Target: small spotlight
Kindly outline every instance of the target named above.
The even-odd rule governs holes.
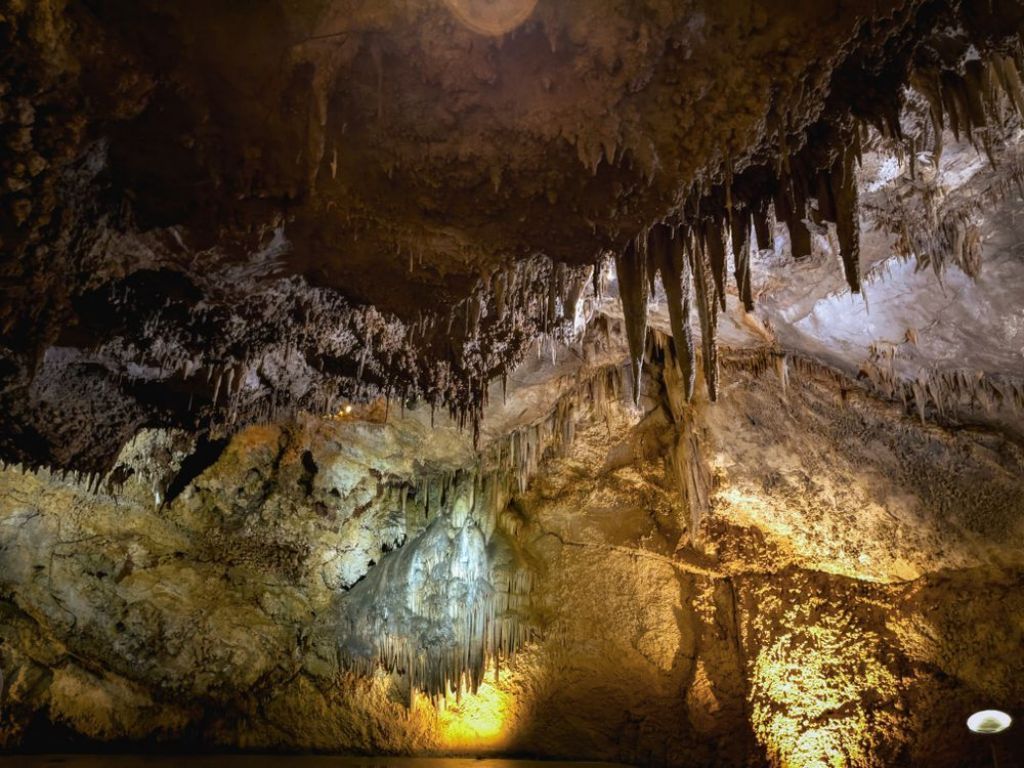
[[[344,408],[344,412],[346,415],[351,414],[352,410],[352,406],[351,404],[347,404]]]
[[[480,34],[491,36],[500,36],[512,31],[526,21],[533,12],[538,0],[443,0],[458,19],[470,29]]]
[[[975,713],[968,718],[967,723],[967,727],[973,732],[979,734],[990,735],[1000,733],[1008,729],[1012,723],[1012,719],[1010,715],[1004,712],[997,710],[984,710]]]

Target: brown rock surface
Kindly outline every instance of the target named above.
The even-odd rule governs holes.
[[[462,496],[479,480],[424,489],[423,475],[470,470],[468,438],[451,429],[428,433],[414,418],[381,423],[303,419],[287,427],[246,429],[175,497],[155,506],[149,478],[139,471],[118,496],[94,495],[54,477],[2,472],[4,737],[8,747],[61,730],[100,742],[151,739],[248,748],[480,753],[493,751],[677,765],[741,765],[768,758],[778,765],[966,765],[985,757],[962,726],[967,713],[984,705],[1013,709],[1020,696],[1020,576],[1020,448],[992,432],[955,432],[914,422],[880,401],[850,391],[844,403],[831,377],[793,376],[783,391],[774,373],[737,370],[717,406],[699,402],[687,411],[713,482],[709,506],[697,528],[671,462],[676,430],[651,378],[645,414],[616,403],[578,412],[573,449],[545,461],[527,492],[495,507]],[[474,604],[498,605],[498,626],[530,628],[475,694],[436,708],[421,694],[409,709],[408,655],[366,676],[354,673],[377,656],[360,631],[368,605],[393,616],[386,625],[392,647],[427,651],[455,646],[473,654],[484,641],[459,624]],[[471,586],[509,584],[509,554],[530,574],[528,602],[511,605]],[[132,445],[124,458],[141,467],[169,438],[153,432]],[[418,488],[401,514],[400,487]],[[483,550],[461,544],[469,531],[482,538]],[[954,465],[958,481],[943,482]]]
[[[1021,717],[1024,538],[1024,347],[1022,3],[1017,0],[252,0],[0,0],[0,744],[8,748],[147,747],[425,754],[513,753],[676,766],[770,764],[775,768],[985,765],[987,747],[963,728],[971,710],[997,706]],[[1005,764],[1024,748],[1017,729],[994,741]]]
[[[0,211],[0,407],[0,456],[30,465],[106,473],[123,445],[143,426],[177,428],[215,438],[244,426],[305,409],[328,413],[346,400],[419,398],[477,425],[489,382],[510,374],[538,336],[569,337],[589,272],[664,220],[708,245],[708,279],[696,278],[702,299],[725,299],[726,233],[749,237],[750,223],[767,239],[769,200],[799,258],[811,254],[812,229],[833,221],[848,283],[859,287],[860,230],[853,158],[863,141],[915,157],[940,145],[929,119],[998,157],[1012,110],[1022,107],[1016,58],[1024,11],[1016,0],[906,0],[834,2],[611,0],[537,1],[348,0],[164,3],[147,0],[7,1],[0,5],[0,140]],[[976,266],[981,245],[973,229],[970,247],[948,258]],[[739,260],[736,278],[749,287],[748,261]],[[907,144],[901,144],[900,109],[906,105]],[[622,263],[638,270],[645,247]],[[947,251],[961,230],[946,227]],[[912,80],[918,94],[908,100],[903,87]]]

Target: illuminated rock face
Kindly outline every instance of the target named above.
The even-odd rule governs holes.
[[[177,741],[232,747],[473,754],[502,752],[679,765],[745,765],[751,760],[781,766],[964,765],[981,756],[962,723],[981,704],[1012,710],[1020,695],[1022,633],[1020,467],[1013,444],[992,432],[956,433],[918,423],[873,398],[848,392],[844,404],[832,378],[806,369],[782,387],[776,374],[727,357],[734,383],[715,406],[700,400],[686,411],[698,447],[683,459],[688,471],[710,477],[708,507],[695,512],[674,471],[681,450],[656,357],[649,365],[641,411],[632,411],[628,389],[613,385],[576,401],[573,444],[542,463],[525,492],[488,496],[468,436],[448,427],[431,430],[413,414],[383,424],[351,417],[243,431],[180,488],[189,450],[180,437],[153,432],[136,441],[121,459],[136,469],[116,499],[52,477],[4,472],[2,531],[4,738],[8,747],[72,732],[96,741]],[[427,694],[462,676],[463,697],[433,704]],[[955,462],[968,487],[942,485],[945,462]],[[477,678],[480,657],[500,662]],[[761,464],[745,460],[754,449],[770,452]]]
[[[1024,350],[1022,3],[1016,0],[793,2],[722,0],[265,0],[259,3],[141,0],[0,2],[0,657],[0,743],[6,746],[143,744],[402,753],[516,753],[668,765],[965,766],[988,758],[963,725],[970,712],[993,706],[1021,714]],[[992,743],[1008,754],[1021,740],[1014,729]]]

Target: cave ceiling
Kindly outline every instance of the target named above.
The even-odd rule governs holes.
[[[143,427],[174,427],[214,437],[303,409],[322,414],[382,397],[397,407],[425,407],[478,432],[488,399],[538,342],[572,344],[585,320],[606,311],[622,322],[638,372],[649,319],[674,337],[683,390],[718,393],[717,343],[768,347],[777,358],[812,357],[920,409],[943,410],[942,391],[1013,402],[1021,367],[1016,210],[1019,177],[1020,43],[1024,4],[1010,0],[929,1],[611,0],[263,0],[259,2],[123,0],[0,1],[0,250],[0,457],[27,465],[106,473],[130,437]]]

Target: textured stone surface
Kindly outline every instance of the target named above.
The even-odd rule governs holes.
[[[998,705],[1020,716],[1024,355],[1021,308],[1021,3],[1014,0],[808,2],[612,0],[0,1],[0,461],[0,507],[0,743],[7,747],[146,745],[403,753],[502,752],[673,765],[873,766],[985,764],[986,752],[962,727],[970,710]],[[1005,763],[1021,736],[998,741]]]
[[[537,337],[571,337],[592,269],[617,254],[628,271],[642,271],[650,227],[665,220],[707,251],[708,268],[696,287],[703,304],[725,299],[729,234],[745,303],[752,302],[743,246],[752,223],[785,222],[790,253],[802,259],[832,223],[847,283],[859,287],[860,226],[853,160],[861,145],[912,158],[935,154],[944,125],[1001,161],[1003,145],[1016,145],[1014,112],[1023,106],[1016,60],[1024,11],[1015,0],[809,2],[669,0],[465,3],[437,0],[348,0],[167,3],[131,0],[8,0],[0,6],[0,38],[7,51],[0,69],[0,176],[0,411],[0,457],[33,465],[104,473],[138,428],[160,426],[217,438],[239,427],[307,410],[328,414],[347,401],[421,399],[475,426],[482,416],[488,385],[512,372]],[[936,263],[946,258],[976,271],[981,246],[965,210],[943,210],[901,250]],[[701,320],[706,345],[716,331],[707,305]],[[517,24],[495,37],[494,24]],[[1008,163],[1007,185],[1021,169]]]
[[[458,632],[425,605],[435,598],[454,621],[452,592],[466,553],[455,546],[441,552],[434,583],[411,580],[404,562],[433,539],[418,502],[410,500],[406,517],[382,489],[430,472],[455,470],[473,454],[465,436],[404,419],[385,424],[305,419],[287,427],[247,429],[173,499],[157,507],[149,477],[132,476],[117,499],[45,476],[2,472],[4,737],[8,747],[64,732],[102,741],[161,740],[237,747],[412,752],[523,752],[544,756],[692,765],[736,765],[771,758],[779,765],[964,765],[986,758],[961,725],[971,709],[1019,702],[1020,581],[1020,448],[993,432],[952,432],[917,423],[877,400],[850,391],[844,403],[831,377],[794,374],[784,391],[773,373],[737,369],[718,406],[699,402],[687,413],[712,482],[709,508],[697,525],[672,466],[676,429],[651,380],[646,415],[620,404],[578,412],[574,448],[545,462],[526,493],[514,497],[488,536],[479,507],[460,503],[456,485],[429,516],[445,530],[478,530],[490,543],[478,566],[482,575],[500,573],[502,535],[519,550],[531,576],[525,644],[488,674],[478,693],[437,708],[419,694],[409,709],[409,678],[400,671],[354,675],[343,660],[375,653],[350,633],[368,584],[377,609],[420,618],[390,626],[414,645],[446,647],[445,632]],[[166,448],[168,437],[154,433],[131,447],[136,457]]]

